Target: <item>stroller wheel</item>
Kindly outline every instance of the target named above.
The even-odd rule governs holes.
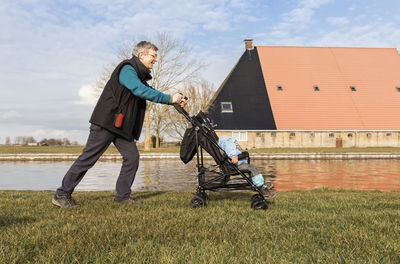
[[[255,202],[257,200],[263,199],[262,198],[259,194],[255,194],[253,195],[252,195],[251,199],[251,203]]]
[[[201,198],[202,196],[205,201],[209,200],[209,198],[207,194],[205,193],[207,192],[201,192],[200,194]]]
[[[192,199],[190,203],[191,207],[193,208],[197,208],[201,207],[206,206],[206,200],[203,196],[199,195],[196,194]]]
[[[260,198],[258,198],[251,202],[251,207],[255,210],[266,210],[268,208],[268,204],[267,203],[264,199]]]

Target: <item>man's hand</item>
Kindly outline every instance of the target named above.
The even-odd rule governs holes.
[[[175,93],[172,97],[172,103],[180,104],[183,99],[184,101],[183,97],[184,96],[180,93]]]
[[[186,97],[184,97],[179,104],[182,108],[185,107],[185,106],[187,103],[189,99]]]
[[[238,157],[236,156],[234,157],[232,157],[232,163],[234,164],[238,163]]]
[[[172,102],[178,104],[182,107],[185,107],[186,103],[187,105],[188,99],[188,98],[183,96],[182,93],[175,93],[172,98]]]

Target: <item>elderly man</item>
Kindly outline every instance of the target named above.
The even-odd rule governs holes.
[[[113,142],[123,158],[122,167],[116,185],[116,193],[113,202],[134,204],[139,203],[130,197],[131,189],[139,164],[139,153],[136,144],[141,132],[146,108],[146,100],[163,104],[171,104],[176,103],[185,106],[186,101],[180,93],[170,95],[157,91],[146,83],[152,78],[150,74],[153,64],[157,62],[157,47],[152,43],[145,41],[141,41],[133,49],[132,58],[121,62],[112,73],[97,103],[90,120],[90,133],[85,147],[82,153],[67,172],[62,181],[62,185],[57,190],[52,202],[56,206],[63,208],[74,208],[80,206],[72,199],[71,194],[87,172]]]

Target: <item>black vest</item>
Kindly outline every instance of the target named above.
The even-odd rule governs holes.
[[[119,83],[119,75],[122,67],[128,64],[134,68],[143,84],[149,85],[145,82],[151,79],[150,70],[143,65],[135,55],[131,59],[122,61],[115,69],[111,75],[110,79],[105,86],[101,95],[97,103],[90,119],[90,123],[96,124],[121,137],[127,140],[132,140],[132,137],[137,140],[139,139],[143,124],[146,107],[146,101],[133,95],[131,91]],[[122,127],[118,128],[114,127],[115,118],[121,112],[124,116]]]

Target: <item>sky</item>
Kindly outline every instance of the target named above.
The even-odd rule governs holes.
[[[96,102],[93,87],[105,67],[116,61],[119,49],[125,44],[147,39],[159,32],[167,32],[173,37],[185,43],[195,57],[206,65],[199,76],[208,81],[217,89],[244,51],[244,39],[251,38],[255,46],[383,47],[400,49],[400,0],[201,0],[129,0],[1,0],[0,5],[0,144],[4,144],[7,135],[13,141],[16,136],[32,136],[39,141],[44,138],[66,138],[84,144],[88,136],[90,116]]]

